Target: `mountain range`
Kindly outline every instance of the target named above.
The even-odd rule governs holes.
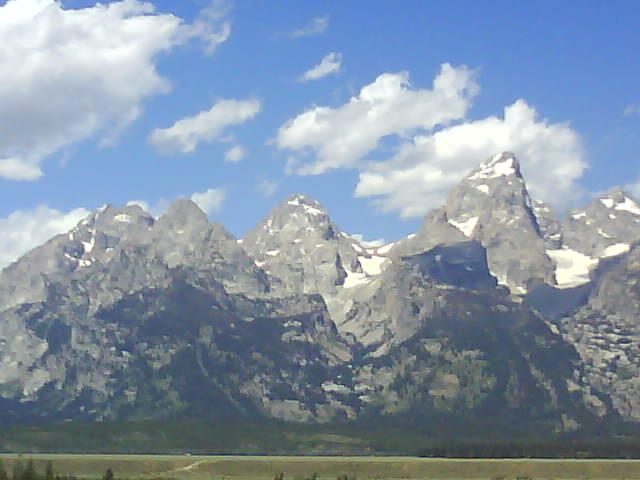
[[[366,243],[340,229],[318,202],[301,194],[288,197],[242,239],[237,239],[188,200],[177,200],[157,219],[136,205],[119,208],[108,205],[96,210],[72,229],[33,249],[0,272],[0,422],[15,423],[72,420],[127,420],[157,418],[268,418],[317,423],[406,419],[428,422],[450,419],[531,426],[552,432],[574,431],[586,426],[640,420],[640,204],[618,187],[560,219],[547,205],[530,197],[516,157],[505,151],[481,163],[450,192],[445,205],[427,214],[418,232],[386,245]]]

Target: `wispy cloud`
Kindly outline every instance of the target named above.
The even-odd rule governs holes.
[[[182,33],[186,38],[196,38],[203,42],[204,46],[204,50],[207,55],[213,54],[219,45],[225,42],[229,37],[231,33],[231,24],[228,19],[228,15],[231,8],[230,3],[225,0],[212,0],[209,5],[201,10],[192,24],[185,24]]]
[[[317,80],[331,74],[339,73],[341,69],[342,54],[334,52],[332,52],[321,59],[320,63],[311,68],[298,78],[299,81],[310,81]]]
[[[295,38],[301,37],[305,37],[317,35],[324,33],[328,29],[329,23],[329,16],[324,16],[320,17],[315,17],[308,23],[304,26],[291,32],[290,37]]]
[[[624,112],[623,112],[625,116],[638,115],[640,115],[640,104],[630,104],[625,107]]]
[[[263,179],[257,185],[256,189],[259,194],[266,198],[271,197],[275,194],[279,187],[279,181]]]
[[[213,142],[220,139],[224,130],[230,126],[240,124],[252,118],[261,111],[261,103],[258,99],[236,100],[230,99],[216,101],[209,110],[201,112],[194,116],[181,119],[176,121],[173,126],[162,129],[155,129],[149,137],[149,143],[157,150],[163,153],[171,153],[175,152],[186,153],[195,151],[199,143]]]
[[[240,161],[246,157],[247,152],[245,148],[241,145],[234,145],[225,152],[224,157],[225,161],[231,163],[235,163]]]

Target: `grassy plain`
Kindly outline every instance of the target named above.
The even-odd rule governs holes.
[[[431,479],[435,480],[474,479],[571,479],[640,479],[640,461],[628,460],[532,460],[434,459],[407,457],[292,457],[212,456],[116,455],[97,455],[5,454],[0,457],[8,471],[15,461],[33,459],[37,469],[44,469],[46,463],[51,461],[56,472],[86,477],[100,478],[107,468],[112,468],[118,478],[148,479],[160,477],[184,480],[271,480],[276,473],[283,472],[285,479],[298,480],[311,477],[315,472],[320,480],[334,480],[342,474],[359,479]]]

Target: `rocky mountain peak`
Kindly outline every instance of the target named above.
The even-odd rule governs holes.
[[[78,262],[78,266],[83,267],[88,266],[96,261],[107,261],[116,246],[134,243],[148,243],[150,232],[155,222],[153,216],[137,205],[130,205],[120,208],[107,204],[97,209],[84,219],[73,229],[68,233],[68,241],[64,248],[65,257]]]
[[[137,205],[130,205],[120,208],[107,204],[97,209],[82,220],[67,234],[63,235],[65,244],[64,249],[64,255],[67,259],[79,262],[78,266],[88,266],[106,252],[112,251],[116,245],[121,243],[142,242],[147,238],[155,222],[154,218],[147,212]]]
[[[249,232],[244,240],[245,246],[252,243],[255,237],[263,238],[270,237],[281,237],[288,238],[295,234],[297,239],[301,236],[325,236],[328,230],[335,230],[327,212],[318,201],[301,194],[296,194],[290,196],[274,208],[264,220],[253,231]],[[335,232],[330,233],[334,236]]]
[[[541,217],[548,217],[545,206],[541,204],[535,208],[522,177],[519,164],[513,153],[502,151],[481,163],[479,167],[470,172],[450,193],[444,206],[434,213],[427,216],[421,231],[413,241],[414,247],[407,250],[417,254],[435,247],[431,239],[438,238],[440,243],[448,244],[468,240],[477,240],[487,251],[487,257],[491,273],[498,278],[500,283],[509,287],[513,292],[525,293],[532,284],[540,282],[553,283],[553,265],[545,251],[545,243],[558,242],[558,232],[550,218],[545,218],[543,229],[538,221]],[[458,233],[452,235],[452,226]]]
[[[510,152],[502,152],[491,157],[483,162],[467,176],[467,180],[480,180],[493,179],[501,177],[514,176],[521,178],[520,167],[519,163],[514,154]]]
[[[609,406],[590,393],[592,388],[626,418],[640,419],[640,383],[634,373],[640,365],[636,339],[640,297],[640,205],[622,189],[608,191],[583,210],[573,212],[562,227],[548,205],[530,198],[515,155],[503,151],[482,162],[452,190],[445,204],[427,215],[421,231],[395,243],[377,246],[342,232],[319,202],[299,193],[285,199],[239,243],[222,225],[211,222],[192,200],[178,199],[158,221],[137,205],[120,208],[105,204],[68,232],[35,249],[0,273],[0,343],[4,357],[0,367],[0,401],[56,416],[68,399],[82,411],[123,419],[132,414],[128,405],[139,405],[138,416],[171,415],[189,410],[202,398],[204,411],[223,416],[226,406],[279,418],[324,421],[361,415],[406,413],[484,415],[502,410],[534,419],[556,415],[564,424],[577,423],[566,415],[586,415],[582,409],[594,407],[603,416]],[[564,304],[553,318],[529,300],[542,282],[541,300],[560,299]],[[65,411],[64,417],[80,419],[78,411]]]
[[[206,213],[201,210],[196,203],[189,199],[182,198],[173,202],[169,207],[166,213],[161,216],[157,221],[165,228],[174,228],[178,230],[189,227],[199,229],[204,229],[209,223]]]
[[[301,207],[307,206],[316,207],[322,209],[320,202],[308,196],[303,194],[298,193],[291,195],[285,199],[284,203],[291,206],[303,206]]]
[[[297,194],[289,197],[272,210],[269,215],[244,237],[242,246],[258,265],[280,282],[275,288],[288,292],[325,293],[333,291],[342,284],[347,276],[345,268],[360,271],[356,253],[353,248],[353,241],[342,234],[340,230],[331,220],[327,212],[319,202],[304,195]]]
[[[122,251],[133,245],[149,244],[154,220],[152,216],[135,204],[120,208],[107,204],[95,210],[68,232],[58,235],[24,255],[0,274],[0,310],[22,303],[43,301],[47,296],[51,285],[90,277],[97,281],[99,277],[96,272],[120,257]]]
[[[636,200],[631,197],[627,192],[620,187],[615,187],[597,199],[605,208],[612,209],[618,212],[622,212],[629,213],[636,216],[640,216],[640,206]]]
[[[291,222],[298,223],[301,221],[314,224],[324,224],[330,222],[329,215],[325,208],[316,200],[302,194],[295,194],[288,197],[271,211],[270,216],[276,224]]]
[[[621,188],[615,188],[594,199],[586,208],[572,211],[563,223],[563,235],[565,244],[571,249],[593,258],[602,258],[614,256],[627,252],[632,244],[640,240],[640,204]]]

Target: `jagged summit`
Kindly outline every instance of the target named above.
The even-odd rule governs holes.
[[[598,197],[597,201],[599,201],[605,208],[612,209],[619,212],[626,212],[636,216],[640,214],[640,205],[633,197],[620,187],[614,187],[606,193]]]
[[[180,198],[172,202],[164,215],[169,215],[195,217],[202,217],[206,218],[206,214],[193,200],[186,198]]]
[[[452,189],[444,206],[427,216],[421,230],[414,240],[414,253],[434,247],[433,239],[449,244],[467,240],[477,240],[486,248],[490,271],[504,285],[508,286],[513,292],[524,293],[534,284],[541,282],[553,283],[553,266],[545,251],[545,240],[549,242],[558,241],[550,220],[546,219],[541,227],[515,155],[510,152],[502,152],[487,159]],[[538,204],[537,213],[542,216],[545,212],[544,206]]]
[[[173,202],[165,213],[158,219],[156,228],[163,228],[175,231],[183,231],[188,228],[193,229],[205,229],[210,224],[206,214],[196,203],[189,199],[182,198]]]
[[[320,202],[312,198],[307,195],[300,193],[295,193],[288,196],[284,201],[288,204],[294,206],[305,205],[320,206]]]
[[[301,193],[284,198],[240,243],[189,199],[176,200],[157,221],[139,205],[99,207],[71,230],[34,249],[0,273],[0,404],[48,415],[79,418],[171,415],[200,408],[214,416],[228,415],[227,407],[248,414],[316,422],[420,411],[432,418],[441,413],[472,416],[502,411],[530,419],[557,418],[554,429],[584,421],[587,410],[603,416],[612,409],[626,418],[640,418],[640,380],[629,373],[640,369],[638,310],[640,204],[622,189],[612,189],[560,224],[550,207],[530,197],[515,155],[502,151],[483,162],[452,189],[444,206],[428,213],[419,232],[395,243],[374,246],[340,230],[321,203]],[[546,312],[537,308],[544,303],[554,305]]]
[[[128,224],[143,224],[149,226],[154,223],[154,219],[152,215],[144,210],[142,207],[136,204],[127,205],[122,207],[117,207],[111,204],[105,204],[87,215],[88,216],[80,221],[72,231],[78,231],[84,227],[97,228],[107,228],[110,226]]]
[[[349,271],[361,271],[353,245],[353,240],[343,235],[340,230],[331,220],[329,215],[319,202],[305,195],[297,194],[288,197],[271,211],[269,215],[244,237],[242,246],[257,264],[276,279],[275,289],[284,292],[325,293],[331,292],[344,283]]]
[[[472,180],[492,179],[495,178],[514,175],[514,176],[521,177],[519,162],[516,157],[512,152],[502,152],[491,157],[483,162],[467,176],[467,179]]]
[[[270,238],[280,238],[284,240],[290,237],[300,238],[319,232],[323,235],[335,236],[337,230],[331,222],[329,214],[318,201],[302,194],[292,194],[273,208],[265,218],[251,231],[245,237],[243,241],[245,248],[255,243]]]
[[[304,194],[293,194],[288,197],[275,208],[274,208],[271,215],[280,214],[296,214],[301,213],[306,216],[321,217],[316,220],[328,219],[329,215],[325,208],[320,203],[320,202]]]
[[[640,204],[621,188],[617,187],[597,197],[585,208],[571,211],[562,226],[564,241],[567,247],[595,259],[616,256],[629,250],[630,245],[640,240]]]

